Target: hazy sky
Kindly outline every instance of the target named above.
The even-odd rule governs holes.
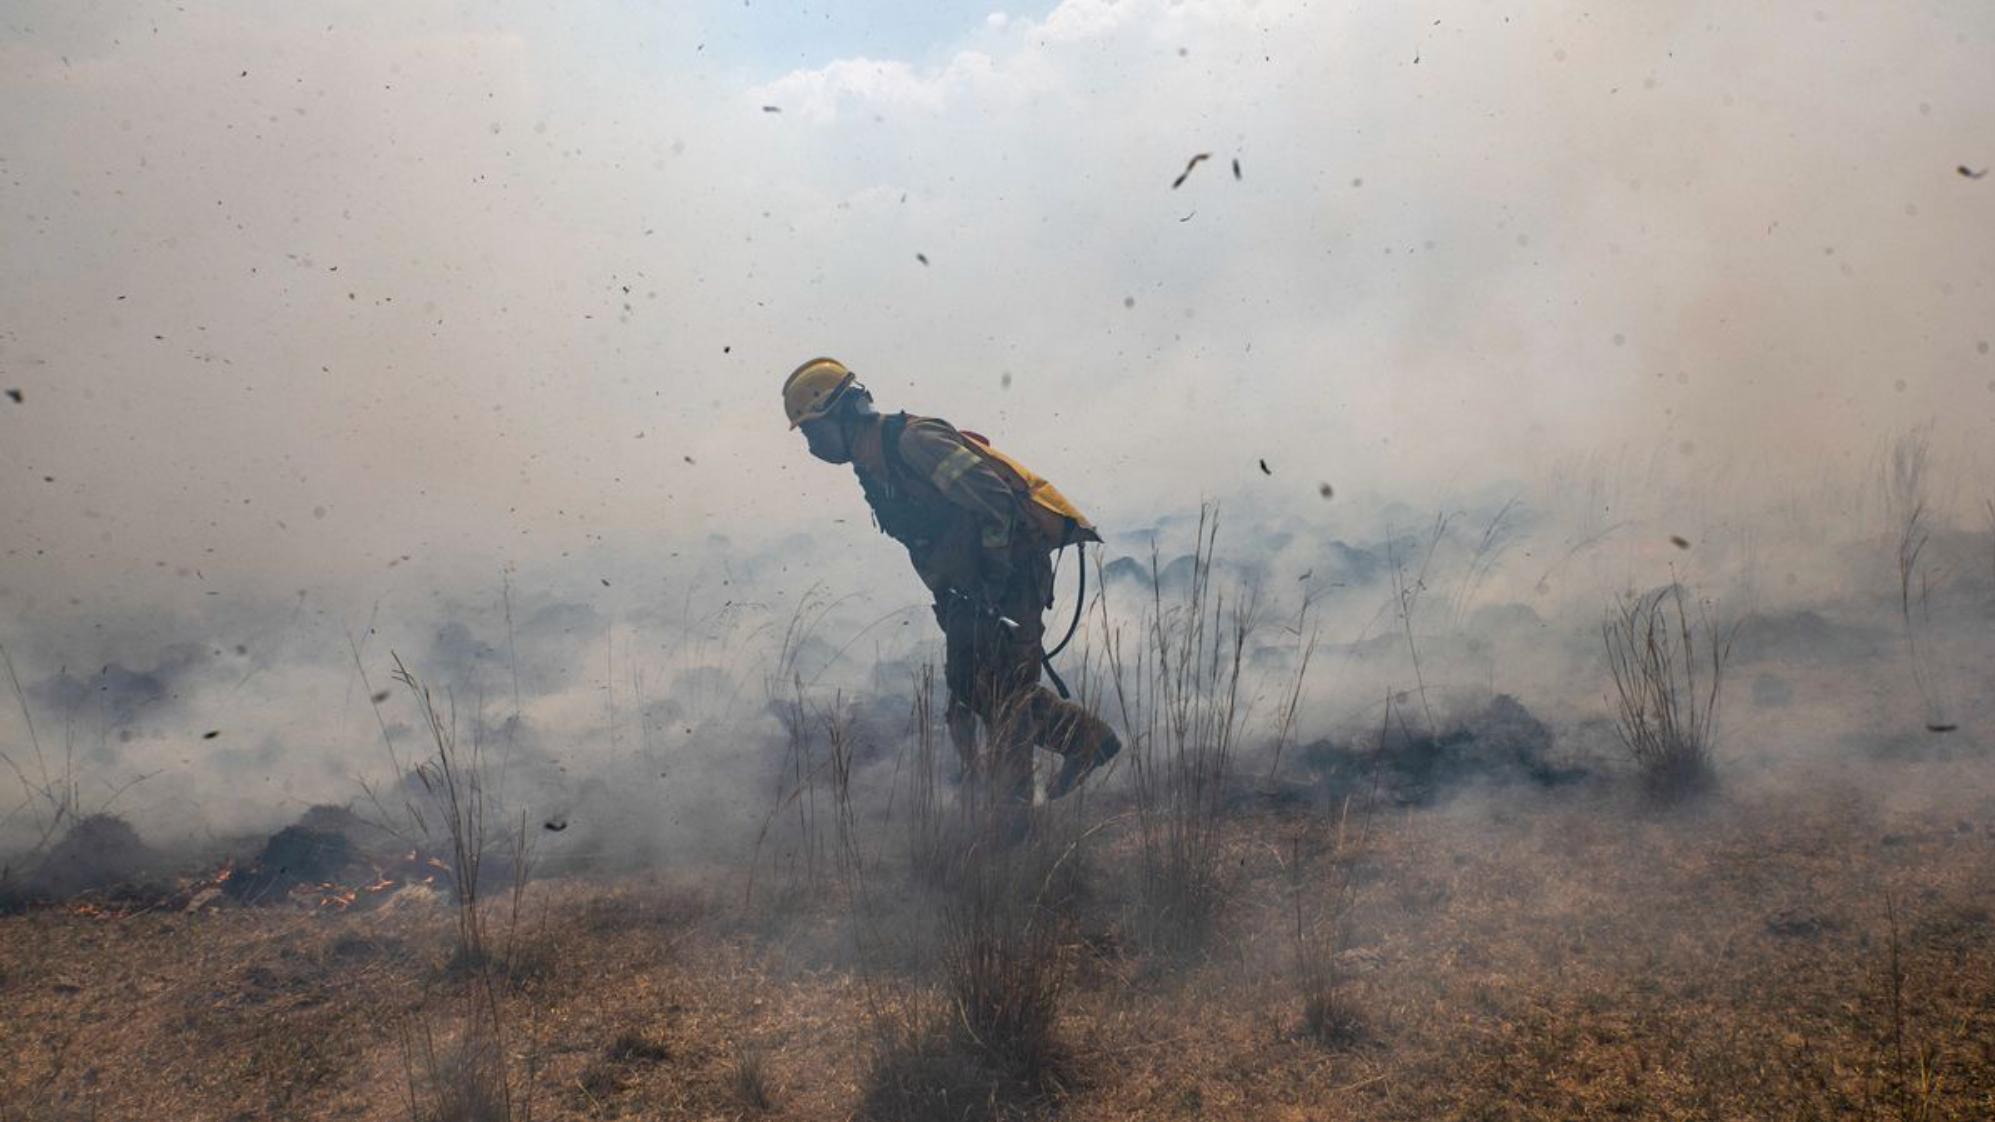
[[[1534,707],[1585,702],[1602,687],[1561,660],[1616,592],[1683,576],[1737,614],[1772,587],[1793,599],[1896,591],[1887,545],[1840,552],[1822,543],[1890,532],[1855,513],[1890,440],[1930,423],[1939,513],[1982,512],[1995,433],[1995,182],[1959,175],[1995,164],[1995,8],[1982,3],[1344,4],[1297,0],[1058,0],[1000,10],[966,3],[108,3],[0,0],[0,390],[0,542],[0,633],[48,744],[76,744],[93,798],[146,774],[119,806],[152,835],[269,821],[389,776],[369,692],[387,686],[390,652],[488,718],[518,691],[545,798],[584,808],[587,782],[621,784],[646,822],[753,816],[756,746],[784,620],[828,606],[809,657],[841,662],[843,696],[895,711],[911,645],[934,638],[904,559],[870,527],[850,473],[812,462],[778,411],[782,375],[822,352],[848,360],[887,405],[975,427],[1055,480],[1127,550],[1155,520],[1225,499],[1234,559],[1337,577],[1322,605],[1330,643],[1377,638],[1397,602],[1383,584],[1381,540],[1458,509],[1457,570],[1492,509],[1520,499],[1500,560],[1430,601],[1432,685],[1515,690]],[[1325,668],[1319,719],[1342,719],[1400,670],[1355,647]],[[1479,605],[1521,630],[1523,649],[1459,630]],[[1951,573],[1985,572],[1981,541],[1933,545]],[[413,752],[413,710],[399,694],[382,711]],[[19,759],[26,723],[7,705],[0,742]],[[1669,523],[1613,536],[1638,504]],[[1934,681],[1981,680],[1935,655]],[[22,826],[3,775],[0,826]]]
[[[1984,3],[1330,4],[1283,0],[1069,0],[1001,10],[967,3],[133,4],[0,0],[0,379],[24,400],[0,400],[0,606],[18,622],[337,585],[365,590],[594,550],[638,564],[720,533],[746,539],[865,526],[851,478],[810,461],[777,412],[781,375],[812,353],[846,358],[881,398],[991,433],[1112,524],[1262,484],[1258,458],[1301,503],[1326,479],[1351,496],[1470,491],[1583,455],[1655,457],[1693,476],[1777,488],[1869,462],[1890,435],[1931,419],[1942,446],[1970,450],[1995,437],[1995,184],[1955,173],[1995,162],[1995,10]]]

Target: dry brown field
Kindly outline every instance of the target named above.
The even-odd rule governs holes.
[[[1995,793],[1990,763],[1973,757],[1883,764],[1806,782],[1726,791],[1690,808],[1651,810],[1615,783],[1555,792],[1475,792],[1434,808],[1330,806],[1241,795],[1219,824],[1216,908],[1192,931],[1146,909],[1136,811],[1108,799],[1047,824],[1029,922],[1051,994],[1045,1038],[1026,1050],[980,1039],[958,994],[961,885],[909,869],[897,834],[880,834],[807,873],[771,860],[750,894],[746,866],[536,878],[517,903],[493,893],[483,906],[497,968],[463,970],[449,900],[419,886],[364,896],[344,908],[306,897],[255,907],[215,899],[77,900],[0,919],[0,1119],[980,1119],[1984,1119],[1995,1117]],[[466,1027],[493,1023],[498,1041],[482,1066],[463,1049]],[[453,1101],[450,1082],[485,1082]]]

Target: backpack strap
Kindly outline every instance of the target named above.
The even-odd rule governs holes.
[[[910,477],[910,469],[903,457],[900,445],[901,438],[910,420],[909,414],[901,412],[882,419],[881,440],[882,453],[890,479],[895,485],[904,489],[906,480]]]

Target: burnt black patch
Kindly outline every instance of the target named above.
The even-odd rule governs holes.
[[[1363,746],[1320,740],[1301,748],[1301,758],[1334,795],[1375,790],[1384,802],[1401,805],[1429,805],[1475,784],[1520,784],[1547,788],[1572,784],[1590,777],[1587,769],[1557,760],[1551,730],[1511,695],[1500,694],[1436,732],[1395,721],[1374,744]]]

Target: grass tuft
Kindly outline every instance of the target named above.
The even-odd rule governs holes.
[[[730,1086],[736,1102],[745,1109],[754,1113],[767,1113],[775,1108],[776,1090],[767,1066],[765,1052],[753,1047],[739,1050],[734,1058],[730,1074]]]
[[[1051,870],[1040,845],[1019,853],[989,854],[965,863],[959,888],[950,903],[944,926],[942,961],[947,987],[962,1027],[976,1045],[1029,1078],[1049,1077],[1061,1059],[1055,1029],[1068,978],[1059,943],[1060,918],[1042,905],[1039,887]]]
[[[1683,586],[1674,583],[1656,592],[1624,599],[1612,612],[1601,628],[1615,692],[1617,730],[1640,774],[1645,793],[1659,802],[1674,803],[1696,796],[1715,787],[1715,723],[1725,664],[1731,645],[1731,631],[1719,633],[1705,610],[1694,627],[1686,607]],[[1709,668],[1700,681],[1699,665]]]
[[[668,1049],[636,1028],[626,1028],[616,1034],[605,1048],[605,1055],[612,1061],[623,1063],[643,1062],[648,1063],[660,1062],[670,1057]]]
[[[1219,841],[1235,754],[1251,700],[1243,685],[1249,639],[1257,625],[1258,594],[1250,587],[1230,599],[1214,584],[1217,510],[1202,507],[1188,581],[1167,598],[1165,574],[1153,546],[1150,604],[1134,644],[1125,644],[1120,631],[1109,626],[1104,605],[1107,668],[1127,736],[1141,858],[1140,892],[1147,938],[1162,950],[1187,950],[1204,942],[1225,902],[1224,864]]]

